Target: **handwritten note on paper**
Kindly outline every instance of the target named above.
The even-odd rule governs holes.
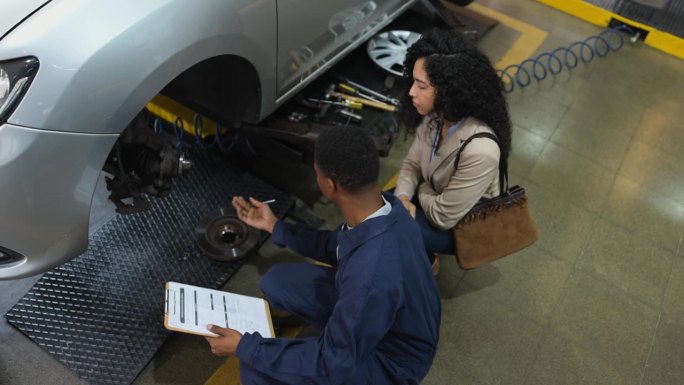
[[[207,330],[207,325],[212,324],[233,329],[243,334],[258,332],[261,336],[269,338],[274,336],[270,315],[266,301],[260,298],[253,297],[174,282],[167,282],[166,289],[165,326],[169,330],[208,336],[217,336]]]

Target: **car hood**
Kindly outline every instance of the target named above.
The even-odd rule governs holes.
[[[0,8],[2,11],[0,14],[0,40],[16,26],[38,9],[50,1],[42,0],[0,0]]]

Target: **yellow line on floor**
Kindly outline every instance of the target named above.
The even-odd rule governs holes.
[[[546,31],[485,6],[475,3],[471,3],[468,7],[474,11],[494,19],[507,27],[517,31],[521,34],[514,44],[498,62],[493,66],[498,69],[502,69],[512,64],[518,64],[527,59],[533,56],[537,49],[541,45],[548,35]]]
[[[655,48],[684,60],[684,39],[678,37],[674,35],[660,31],[653,27],[629,19],[597,6],[593,5],[581,0],[536,0],[539,2],[567,13],[581,19],[601,27],[607,27],[612,19],[616,19],[626,24],[649,32],[645,40],[645,43]]]
[[[391,177],[389,181],[388,180],[381,190],[386,191],[387,191],[395,187],[398,179],[399,173],[397,172]]]
[[[239,360],[235,357],[229,357],[226,361],[205,383],[205,385],[240,385],[241,383],[239,379]]]
[[[239,359],[234,356],[230,356],[226,361],[205,383],[204,385],[240,385],[241,383],[239,379]],[[303,329],[304,325],[296,326],[295,327],[285,328],[278,333],[277,338],[296,338]]]

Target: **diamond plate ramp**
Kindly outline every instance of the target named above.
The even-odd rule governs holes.
[[[241,265],[243,261],[219,262],[203,256],[194,239],[194,227],[205,215],[223,206],[229,206],[232,195],[253,196],[262,200],[277,199],[270,207],[281,218],[294,201],[289,196],[227,162],[218,154],[203,153],[194,155],[195,166],[190,173],[177,181],[167,197],[152,200],[152,209],[146,212],[125,216],[117,215],[89,237],[89,249],[82,255],[46,273],[6,315],[10,323],[84,379],[93,384],[130,384],[153,357],[166,338],[173,334],[163,328],[164,284],[169,280],[219,289]]]

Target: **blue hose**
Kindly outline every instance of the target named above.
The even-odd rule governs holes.
[[[185,130],[183,121],[180,117],[176,117],[175,121],[174,122],[174,133],[176,136],[177,141],[176,145],[176,149],[181,149],[184,141]]]
[[[195,146],[201,149],[206,150],[217,147],[223,152],[227,153],[233,149],[235,144],[240,138],[238,134],[227,135],[226,137],[222,136],[222,132],[223,128],[221,124],[217,122],[214,129],[215,133],[212,139],[207,141],[202,138],[205,130],[203,117],[199,114],[195,114],[193,120],[194,132],[195,136],[194,141]],[[179,117],[176,117],[173,126],[173,130],[176,137],[176,149],[182,149],[185,139],[185,128],[183,120]],[[162,119],[156,118],[153,125],[154,131],[157,135],[161,135],[166,128]],[[242,138],[245,142],[246,148],[252,155],[259,155],[255,150],[248,139]]]
[[[209,143],[203,140],[204,126],[203,122],[204,120],[201,115],[195,114],[193,119],[193,123],[195,134],[195,143],[199,148],[204,149],[209,149],[215,146],[217,141],[216,142],[216,137]],[[217,130],[217,137],[221,129],[217,127],[216,132]]]
[[[624,44],[624,37],[619,33],[622,29],[632,36],[636,33],[630,27],[621,25],[603,31],[597,35],[591,36],[584,40],[575,42],[567,47],[561,47],[549,52],[542,53],[533,58],[527,59],[519,64],[512,64],[501,70],[497,70],[502,81],[502,86],[505,93],[511,93],[517,85],[522,88],[529,86],[533,78],[539,81],[545,80],[549,73],[555,76],[561,72],[565,66],[570,70],[578,66],[580,60],[585,63],[592,61],[596,56],[605,57],[609,52],[619,50]]]
[[[178,116],[174,122],[173,127],[174,133],[176,137],[176,149],[182,148],[184,139],[184,123]],[[163,121],[159,118],[155,118],[154,121],[153,126],[155,134],[160,135],[167,129]]]

